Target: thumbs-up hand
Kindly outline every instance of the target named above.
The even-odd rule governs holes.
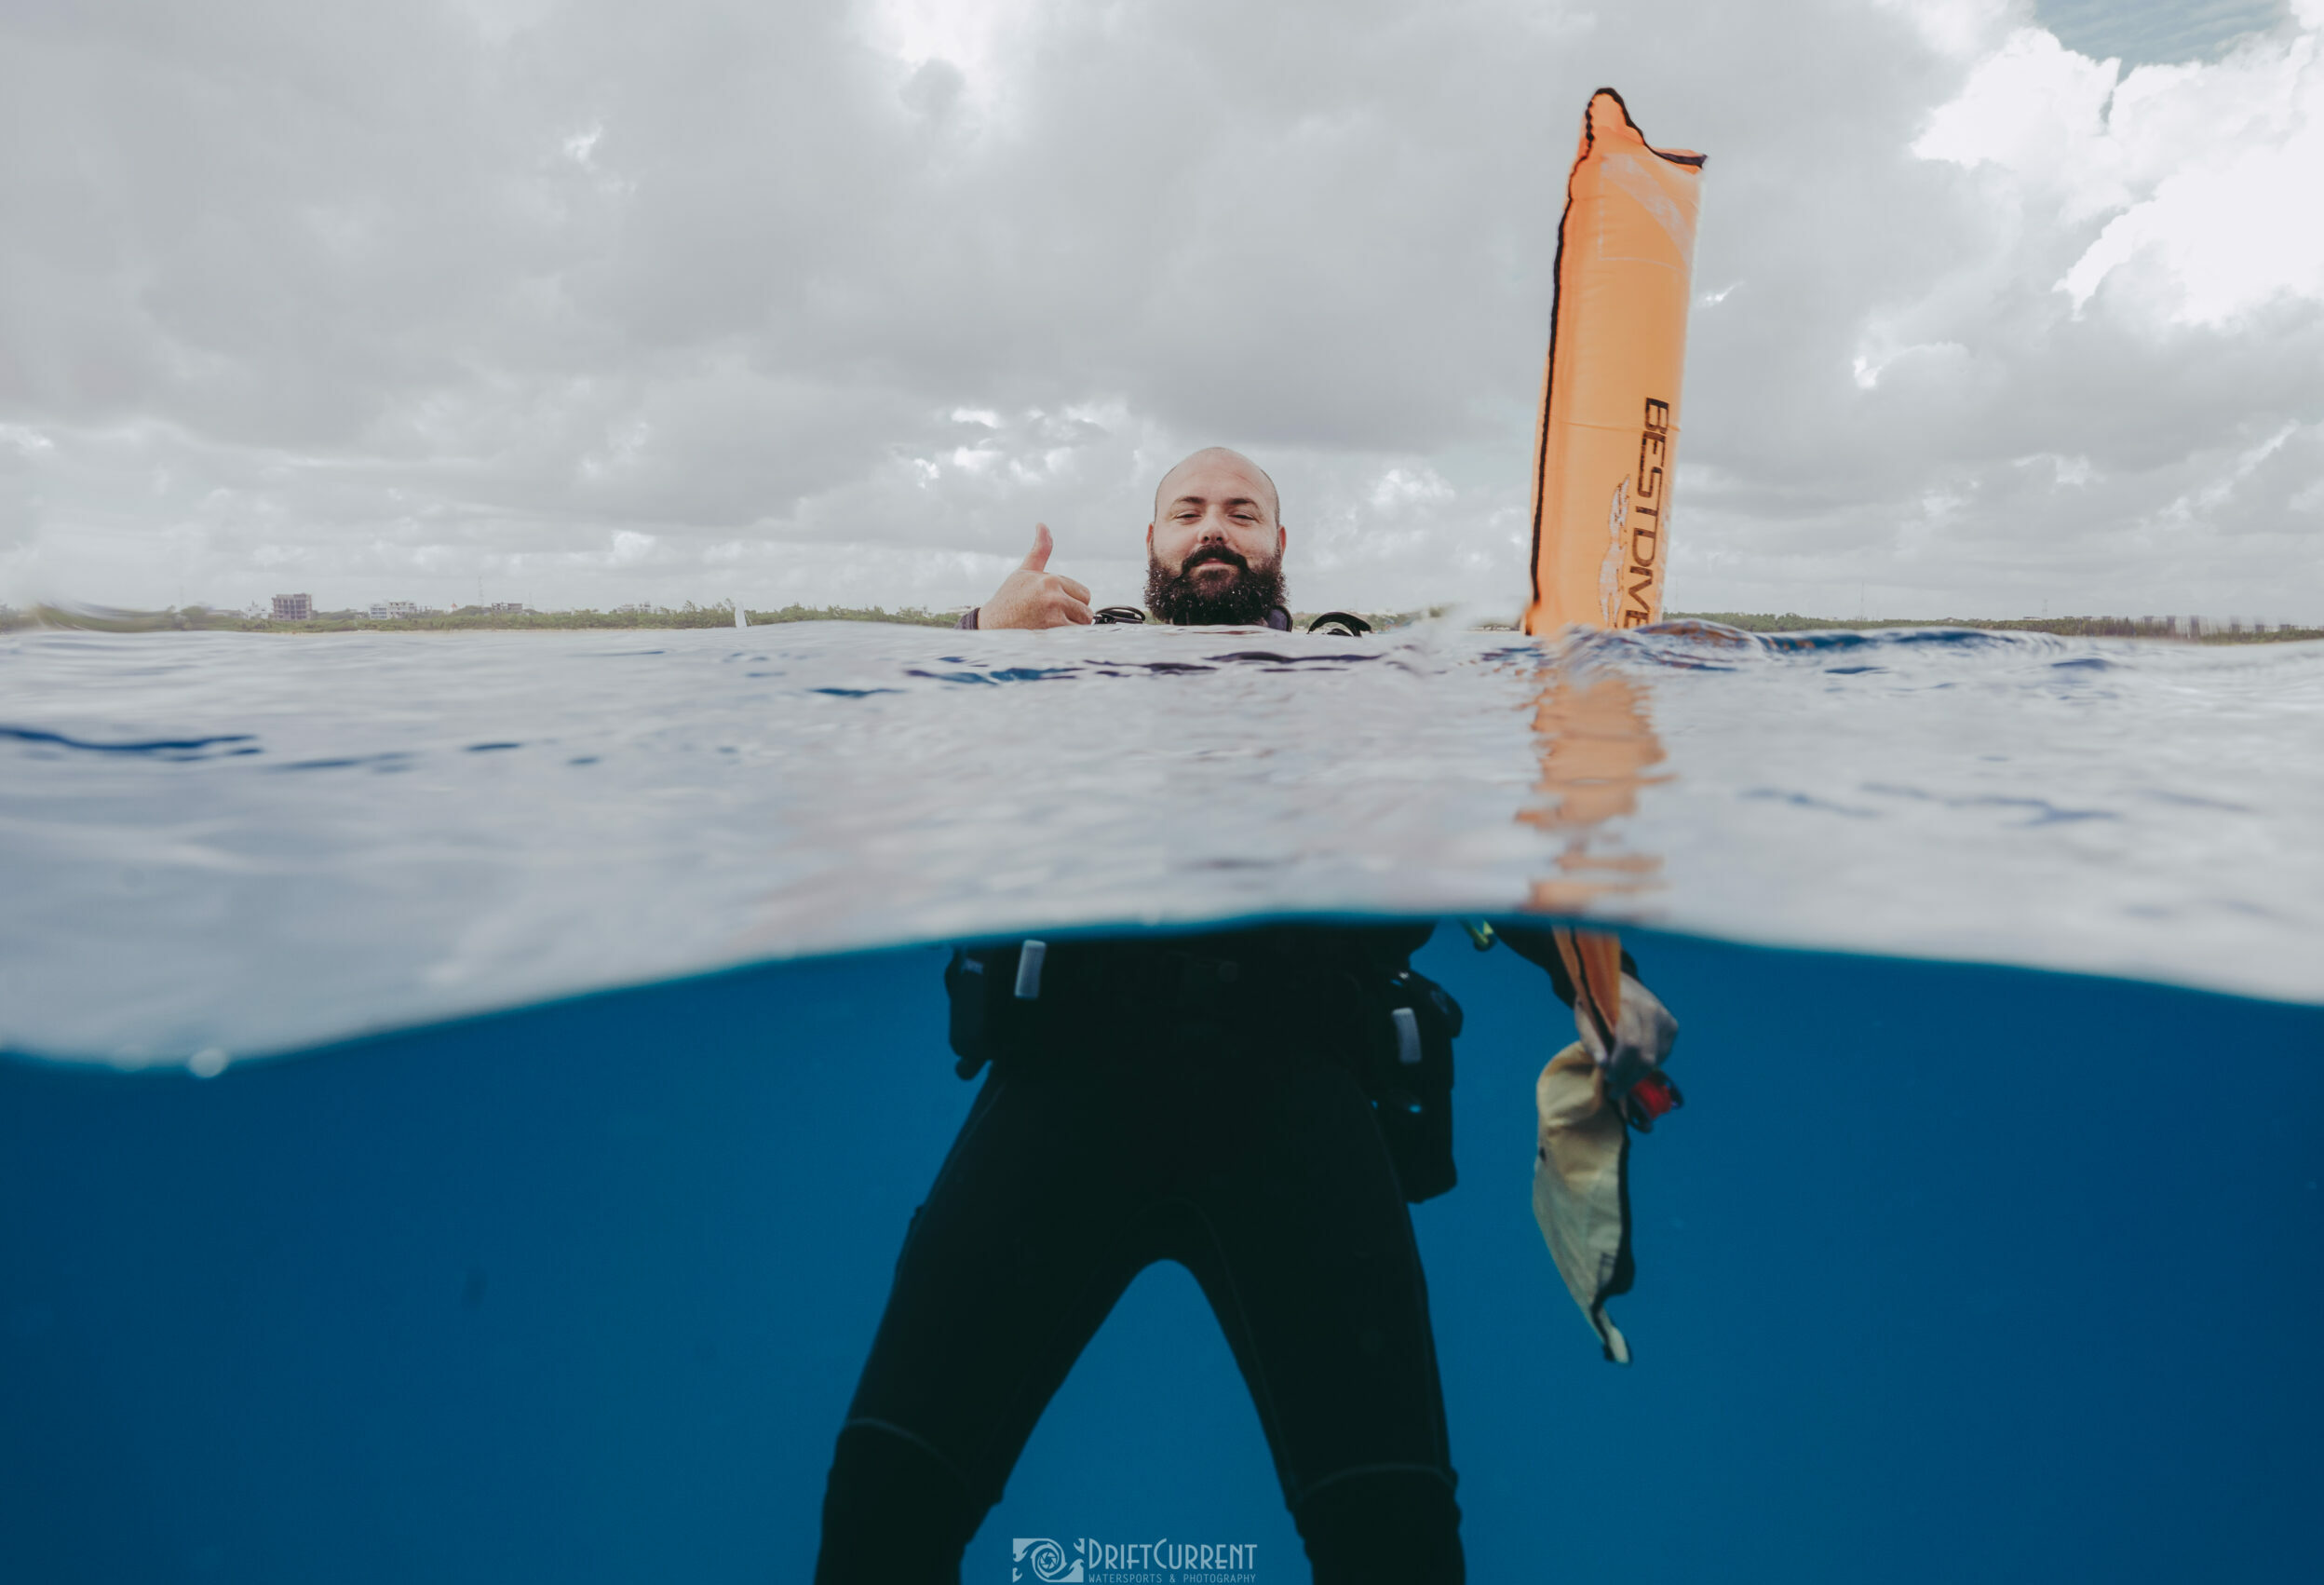
[[[1036,524],[1034,546],[1018,568],[1008,575],[994,595],[977,611],[977,625],[980,630],[1006,628],[1036,629],[1093,622],[1089,589],[1077,581],[1045,570],[1055,545],[1047,524]]]

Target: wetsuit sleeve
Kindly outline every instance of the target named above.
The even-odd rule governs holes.
[[[977,630],[979,626],[979,613],[981,607],[971,607],[964,615],[954,625],[957,630]]]
[[[1494,933],[1520,955],[1543,969],[1549,975],[1555,994],[1570,1008],[1574,1002],[1576,993],[1547,926],[1493,919],[1491,923]],[[1622,955],[1622,971],[1644,983],[1632,956],[1626,947]]]

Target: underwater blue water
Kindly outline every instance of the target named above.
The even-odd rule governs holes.
[[[1571,1031],[1537,969],[1442,927],[1418,965],[1461,996],[1456,1191],[1413,1210],[1427,1268],[1473,1580],[2313,1578],[2324,1267],[2324,979],[2317,966],[2319,656],[1926,639],[1784,649],[1668,636],[1549,657],[1486,636],[1431,633],[1369,650],[1271,637],[1267,660],[1188,634],[1027,637],[821,631],[445,643],[38,635],[0,644],[0,871],[13,902],[0,926],[0,1579],[445,1581],[804,1578],[825,1466],[906,1225],[970,1101],[943,1048],[942,939],[1049,925],[1130,927],[1277,913],[1444,915],[1539,905],[1622,922],[1644,976],[1679,1015],[1686,1109],[1635,1149],[1638,1290],[1615,1304],[1639,1362],[1608,1366],[1552,1269],[1529,1210],[1534,1072]],[[1166,1267],[1142,1277],[1058,1397],[963,1574],[1004,1581],[1016,1535],[1256,1542],[1262,1581],[1306,1578],[1244,1389],[1193,1281]]]

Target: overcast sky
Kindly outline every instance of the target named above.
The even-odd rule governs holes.
[[[1516,606],[1555,228],[1578,115],[1591,88],[1617,86],[1651,140],[1709,152],[1669,594],[1672,608],[1880,615],[2194,614],[2324,621],[2324,0],[1530,3],[1055,3],[1039,0],[481,0],[385,6],[317,0],[12,0],[0,10],[0,598],[229,605],[298,589],[332,607],[378,600],[966,603],[984,596],[1044,521],[1101,600],[1136,600],[1151,489],[1169,461],[1206,442],[1245,449],[1281,481],[1295,604],[1379,609],[1457,598],[1501,616]]]

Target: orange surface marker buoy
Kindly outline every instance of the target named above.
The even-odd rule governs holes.
[[[1571,625],[1629,629],[1659,620],[1669,551],[1669,506],[1680,418],[1686,325],[1704,155],[1649,145],[1617,91],[1601,88],[1588,102],[1559,234],[1551,336],[1538,420],[1534,488],[1533,596],[1523,627],[1539,635]],[[1556,934],[1574,982],[1609,1027],[1620,1011],[1620,942],[1613,933],[1561,928]]]
[[[1613,1043],[1611,1036],[1618,1023],[1621,997],[1622,951],[1616,933],[1553,928],[1552,936],[1581,1005],[1606,1034],[1609,1050]]]
[[[1569,626],[1631,629],[1659,621],[1669,550],[1669,517],[1703,155],[1648,145],[1615,91],[1602,88],[1588,101],[1559,236],[1551,338],[1539,415],[1534,497],[1533,590],[1524,630],[1541,636]],[[1572,1044],[1550,1059],[1534,1086],[1539,1134],[1534,1185],[1534,1213],[1562,1279],[1614,1362],[1629,1363],[1629,1345],[1604,1309],[1633,1280],[1626,1166],[1633,1115],[1596,1064],[1614,1052],[1623,1004],[1622,947],[1615,932],[1557,925],[1552,936],[1575,996],[1577,1018],[1602,1052]],[[1542,788],[1560,796],[1555,810],[1519,816],[1543,825],[1586,824],[1631,808],[1643,767],[1661,757],[1636,691],[1617,677],[1582,687],[1553,678],[1539,699],[1535,728],[1544,735]],[[1578,910],[1609,887],[1537,882],[1533,902],[1546,911]]]
[[[1567,624],[1629,629],[1659,620],[1669,552],[1668,510],[1681,413],[1680,396],[1703,155],[1650,146],[1614,89],[1601,88],[1588,102],[1559,237],[1551,337],[1539,418],[1534,495],[1533,595],[1524,624],[1527,633],[1547,634]]]

